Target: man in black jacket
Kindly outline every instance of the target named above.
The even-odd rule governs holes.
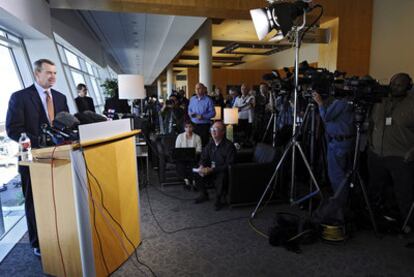
[[[220,121],[216,121],[210,129],[212,139],[203,150],[202,153],[198,169],[196,170],[201,178],[198,178],[197,182],[197,186],[200,192],[199,196],[195,201],[196,204],[204,202],[209,199],[206,187],[206,183],[210,182],[214,183],[216,190],[215,210],[219,210],[224,206],[228,185],[228,166],[234,163],[236,152],[236,150],[232,142],[225,138],[225,125]]]
[[[45,59],[40,59],[34,63],[34,71],[36,82],[31,86],[22,90],[13,93],[10,99],[6,119],[6,127],[7,135],[16,142],[19,140],[21,133],[26,133],[30,139],[33,148],[39,147],[39,140],[41,125],[45,124],[52,125],[55,115],[62,111],[69,112],[65,95],[51,88],[56,83],[56,66],[52,61]],[[25,209],[29,235],[29,239],[35,255],[40,257],[39,243],[37,235],[37,231],[33,201],[29,167],[19,166],[19,172],[21,175],[23,194],[25,198]]]

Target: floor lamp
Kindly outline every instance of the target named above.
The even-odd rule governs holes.
[[[144,76],[140,75],[128,74],[122,74],[118,76],[119,98],[120,99],[134,100],[138,99],[143,100],[146,98],[146,92],[144,86]],[[141,102],[140,116],[142,116],[143,110],[142,100]],[[133,115],[134,114],[133,109],[133,103],[131,106]]]
[[[238,108],[224,108],[224,124],[227,125],[226,128],[226,138],[233,142],[234,138],[233,127],[233,125],[238,124]]]

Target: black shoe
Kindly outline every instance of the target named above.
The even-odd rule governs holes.
[[[33,247],[33,254],[38,257],[41,257],[41,253],[39,248],[35,247],[34,249]]]
[[[194,203],[197,204],[204,202],[209,200],[209,198],[207,194],[202,194],[197,198],[196,198]]]

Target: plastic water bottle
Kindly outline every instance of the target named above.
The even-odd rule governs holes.
[[[20,137],[18,142],[19,146],[19,152],[21,159],[21,161],[32,161],[31,147],[31,143],[30,138],[25,134],[27,133],[22,133]]]

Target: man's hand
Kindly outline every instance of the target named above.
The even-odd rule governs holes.
[[[321,96],[316,91],[312,93],[313,100],[319,105],[317,106],[323,106],[323,101]]]
[[[406,154],[404,160],[406,162],[410,162],[414,161],[414,148],[410,149]]]
[[[201,166],[199,168],[199,175],[203,177],[212,173],[213,169],[209,167],[205,167]]]

